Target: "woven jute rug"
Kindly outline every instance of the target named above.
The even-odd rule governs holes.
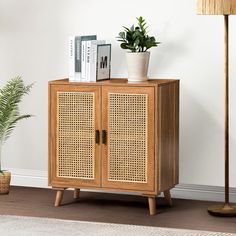
[[[58,236],[236,236],[236,234],[224,233],[217,232],[197,231],[175,229],[152,227],[129,225],[99,223],[76,221],[63,220],[44,218],[30,217],[12,216],[8,216],[0,215],[0,235],[13,236],[49,236],[53,235]]]

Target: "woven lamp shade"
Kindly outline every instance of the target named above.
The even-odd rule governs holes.
[[[236,0],[198,0],[197,5],[197,13],[201,15],[235,15],[236,13]]]

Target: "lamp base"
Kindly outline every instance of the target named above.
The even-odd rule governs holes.
[[[232,206],[228,204],[224,204],[226,205],[218,205],[212,206],[208,208],[208,213],[214,216],[225,217],[236,217],[236,206]]]

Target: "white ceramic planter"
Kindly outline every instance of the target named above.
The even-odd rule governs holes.
[[[148,69],[150,54],[150,52],[137,52],[133,53],[131,52],[127,52],[126,55],[128,71],[128,81],[131,82],[140,82],[149,80],[147,75],[148,73]]]

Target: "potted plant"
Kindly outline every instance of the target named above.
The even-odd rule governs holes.
[[[155,37],[148,35],[147,30],[147,25],[144,18],[141,16],[137,18],[138,24],[137,26],[132,25],[130,28],[124,27],[124,31],[119,33],[118,41],[122,43],[120,45],[122,49],[131,50],[126,54],[128,69],[128,81],[132,82],[145,81],[148,79],[147,72],[148,74],[148,69],[150,54],[149,49],[153,47],[157,47],[160,42],[156,41]]]
[[[25,86],[23,80],[19,76],[8,81],[6,85],[0,90],[0,194],[8,194],[9,192],[11,175],[10,171],[2,170],[1,160],[2,148],[7,139],[9,138],[16,125],[20,120],[31,117],[32,116],[28,114],[20,115],[19,110],[19,105],[24,95],[29,93],[32,86],[32,84]]]

